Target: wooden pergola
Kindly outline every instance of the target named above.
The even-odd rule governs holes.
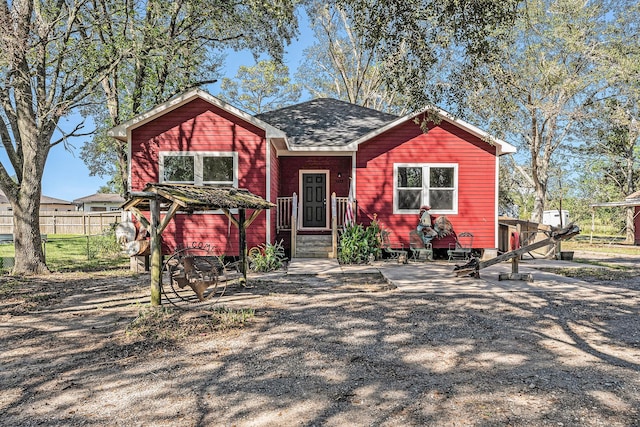
[[[199,186],[188,184],[149,183],[141,192],[129,192],[127,202],[123,205],[123,209],[132,212],[141,223],[149,231],[150,239],[151,291],[151,305],[161,305],[162,255],[162,233],[170,222],[178,212],[191,213],[202,211],[222,210],[229,219],[239,230],[239,245],[243,277],[246,281],[247,265],[246,228],[252,223],[263,210],[275,207],[275,205],[251,193],[247,190],[230,187]],[[144,210],[150,212],[149,221],[143,214]],[[246,209],[253,210],[250,216],[246,217]],[[237,218],[233,215],[232,210],[238,210]]]

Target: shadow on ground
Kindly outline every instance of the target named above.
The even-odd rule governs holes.
[[[404,293],[370,277],[360,288],[357,278],[350,284],[335,278],[320,279],[276,277],[255,282],[253,288],[230,291],[227,305],[255,309],[255,318],[247,327],[153,343],[123,339],[123,332],[145,302],[145,277],[81,277],[53,284],[63,295],[25,311],[19,311],[20,301],[1,306],[0,408],[6,425],[169,425],[192,426],[217,425],[450,425],[501,426],[505,425],[638,426],[640,400],[640,285],[621,287],[600,282],[598,288],[585,288],[572,292],[498,292]]]

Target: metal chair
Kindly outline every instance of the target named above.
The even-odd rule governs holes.
[[[473,234],[469,232],[462,232],[456,236],[456,240],[455,243],[451,243],[447,252],[448,256],[448,261],[463,260],[467,260],[471,259],[473,244]]]
[[[424,259],[431,261],[433,260],[433,251],[431,243],[425,243],[417,230],[412,230],[409,234],[410,250],[412,251],[412,255],[411,260],[416,261],[422,259],[424,254]]]
[[[381,247],[386,254],[388,254],[391,259],[399,259],[402,255],[406,261],[408,251],[404,250],[404,246],[401,242],[396,242],[392,243],[389,237],[390,232],[386,230],[380,230],[381,243]]]

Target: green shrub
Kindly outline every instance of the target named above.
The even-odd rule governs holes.
[[[367,262],[372,255],[375,258],[379,258],[381,253],[380,246],[380,228],[378,222],[374,219],[369,226],[365,228],[360,224],[345,227],[341,234],[338,249],[338,259],[341,264],[355,264]]]
[[[115,226],[107,229],[100,235],[89,236],[88,254],[87,254],[89,259],[95,259],[101,257],[118,257],[122,249],[115,236]]]
[[[249,262],[249,268],[256,272],[267,272],[276,270],[282,268],[286,259],[281,239],[281,241],[272,244],[268,243],[260,245],[251,249],[248,254]]]

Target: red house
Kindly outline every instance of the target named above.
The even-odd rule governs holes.
[[[416,227],[420,205],[427,204],[432,207],[431,214],[447,216],[457,232],[468,231],[474,234],[474,249],[492,249],[497,247],[498,163],[500,155],[515,152],[515,148],[505,142],[491,138],[487,133],[440,110],[432,109],[399,117],[333,99],[318,99],[256,116],[252,116],[198,89],[194,89],[175,97],[151,110],[113,129],[111,135],[129,144],[129,191],[139,191],[150,182],[169,182],[240,187],[277,204],[277,208],[262,213],[246,232],[249,247],[282,239],[289,246],[292,227],[300,239],[331,235],[331,217],[335,211],[338,224],[342,224],[350,183],[353,187],[356,201],[356,222],[368,224],[375,214],[383,227],[391,231],[394,239],[408,245],[408,232]],[[200,242],[213,244],[219,254],[238,255],[237,231],[221,212],[179,214],[162,236],[168,249]],[[302,195],[297,198],[297,224],[291,224],[293,194]],[[430,122],[428,132],[422,132],[419,122],[435,115],[437,123]],[[435,241],[434,247],[448,247],[448,241]],[[336,195],[336,210],[331,209],[331,193]],[[298,243],[298,248],[320,245],[316,243]]]

